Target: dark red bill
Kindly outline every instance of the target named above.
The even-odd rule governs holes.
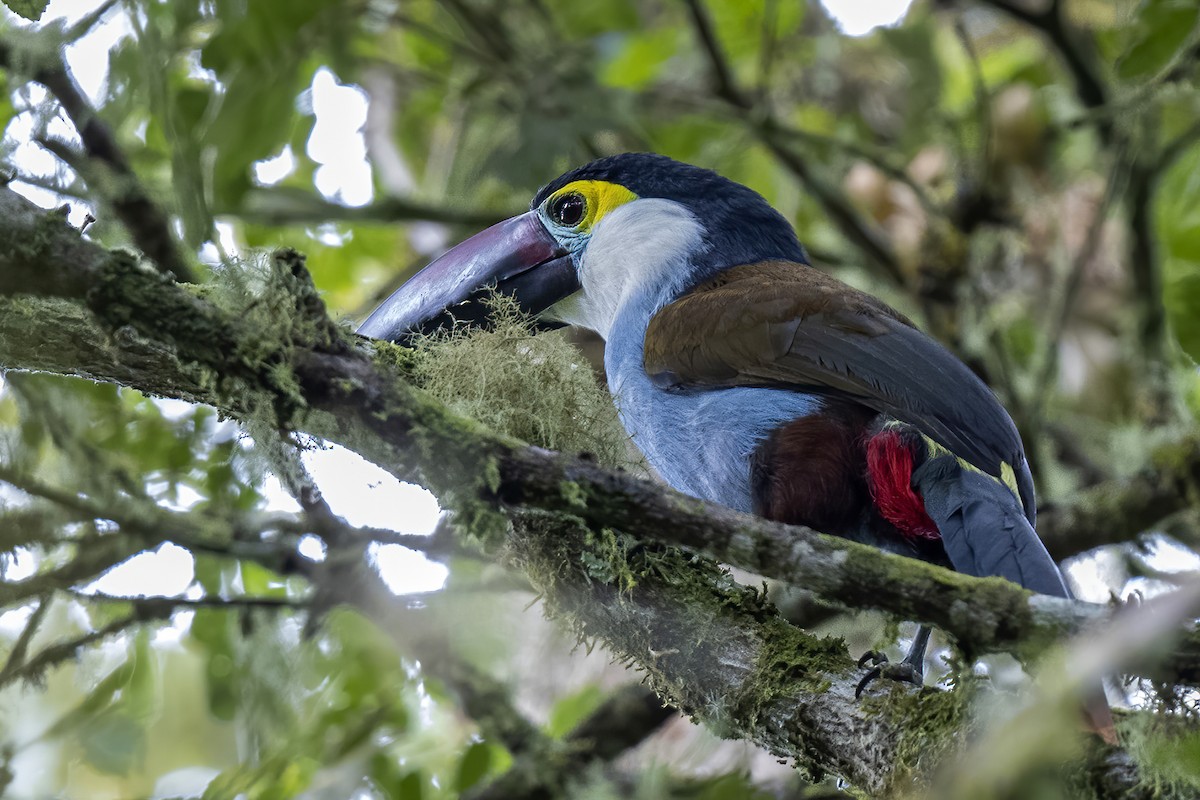
[[[425,333],[456,324],[486,325],[489,308],[484,301],[493,290],[514,297],[524,312],[535,315],[579,289],[578,277],[572,258],[542,224],[535,212],[528,212],[499,223],[456,245],[416,274],[378,307],[359,328],[359,334],[374,338],[400,342],[413,333]]]

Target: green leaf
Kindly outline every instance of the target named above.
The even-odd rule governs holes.
[[[467,748],[459,762],[455,782],[456,790],[461,793],[470,789],[478,783],[489,772],[492,762],[492,747],[485,742],[475,742]]]
[[[1165,232],[1164,239],[1164,246],[1170,256],[1192,262],[1200,263],[1200,222],[1182,227],[1172,228]]]
[[[378,794],[387,800],[403,800],[402,786],[410,777],[402,772],[396,759],[383,753],[377,753],[370,758],[368,776]]]
[[[1146,0],[1139,10],[1132,37],[1132,42],[1124,57],[1118,60],[1116,74],[1120,79],[1128,81],[1149,77],[1165,67],[1188,39],[1200,15],[1200,6],[1192,0]]]
[[[254,562],[242,561],[240,566],[242,581],[245,593],[252,596],[279,597],[285,597],[287,593],[285,581],[276,573]]]
[[[1200,307],[1200,263],[1168,258],[1165,263],[1164,303],[1176,337],[1181,347],[1195,360],[1200,361],[1200,317],[1196,313],[1196,309]]]
[[[663,65],[675,55],[679,44],[678,30],[658,29],[631,34],[612,60],[601,71],[601,80],[610,86],[628,89],[640,89],[655,80],[662,71]]]
[[[39,21],[49,4],[49,0],[4,0],[5,5],[13,12],[26,19],[33,21]]]
[[[85,761],[99,771],[115,775],[123,775],[128,773],[144,759],[147,734],[142,723],[123,711],[111,710],[91,719],[81,727],[79,735],[83,748]]]
[[[133,665],[128,662],[123,663],[102,679],[92,691],[76,707],[59,718],[45,733],[46,738],[63,735],[80,729],[86,725],[88,720],[97,716],[109,707],[115,695],[128,684],[134,671]]]
[[[1200,147],[1195,147],[1185,153],[1163,177],[1154,201],[1155,220],[1163,251],[1163,302],[1176,337],[1181,347],[1195,360],[1200,360],[1200,315],[1195,314],[1200,305]]]
[[[214,609],[200,609],[196,613],[189,629],[192,640],[208,649],[205,670],[209,709],[215,718],[223,720],[233,720],[238,708],[238,680],[233,649],[235,615],[229,611]]]
[[[424,794],[424,781],[420,771],[415,770],[407,775],[397,784],[397,788],[394,796],[400,800],[423,800]]]
[[[158,658],[151,645],[152,631],[147,627],[139,630],[131,643],[127,657],[134,667],[129,682],[123,690],[120,700],[121,707],[129,716],[145,725],[157,718],[161,708],[161,687]]]
[[[578,691],[557,701],[552,709],[546,726],[548,734],[556,738],[561,738],[575,728],[584,718],[595,710],[602,703],[606,696],[602,689],[595,684],[588,684]]]

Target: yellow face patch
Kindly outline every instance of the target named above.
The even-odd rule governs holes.
[[[611,211],[637,198],[635,194],[625,187],[611,182],[595,180],[579,180],[566,185],[548,198],[545,207],[550,218],[557,223],[581,233],[589,233],[593,227]],[[582,199],[584,208],[578,209],[578,199]]]

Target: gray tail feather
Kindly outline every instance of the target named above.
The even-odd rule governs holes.
[[[965,468],[951,454],[929,459],[913,472],[912,483],[924,500],[926,511],[939,529],[948,558],[957,571],[977,576],[1000,576],[1038,593],[1067,598],[1073,597],[1057,566],[1038,537],[1024,508],[1009,489],[992,477]],[[1083,710],[1088,722],[1087,727],[1111,745],[1118,744],[1113,718],[1101,685],[1086,693]],[[1029,494],[1021,480],[1022,474],[1028,476],[1028,467],[1016,474],[1023,499],[1032,499],[1032,481],[1027,478]]]

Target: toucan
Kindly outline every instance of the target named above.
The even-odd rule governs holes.
[[[528,212],[501,222],[450,249],[397,290],[359,327],[361,335],[393,341],[453,324],[487,324],[490,292],[509,294],[545,327],[569,324],[591,329],[603,337],[605,374],[622,423],[653,469],[681,492],[782,522],[802,525],[979,576],[1001,576],[1041,594],[1071,597],[1064,579],[1035,532],[1034,484],[1017,428],[990,388],[952,353],[887,304],[813,267],[789,222],[758,193],[716,173],[651,153],[628,153],[601,158],[563,174],[537,192]],[[929,629],[920,627],[909,655],[886,674],[920,682]],[[1092,725],[1111,740],[1108,707],[1101,702]],[[858,690],[884,669],[878,658]]]

